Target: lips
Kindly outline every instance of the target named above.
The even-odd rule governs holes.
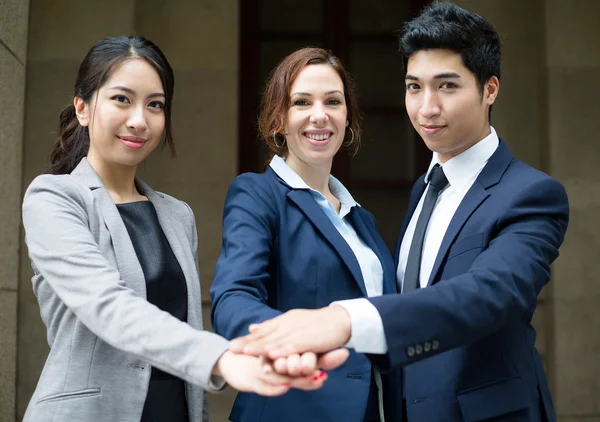
[[[438,133],[446,127],[447,126],[441,125],[421,125],[422,130],[425,134],[430,135],[434,135]]]
[[[322,130],[315,130],[305,131],[303,134],[310,144],[315,146],[322,147],[328,144],[332,138],[333,132],[329,130],[324,129]]]
[[[143,147],[146,141],[145,139],[137,137],[131,136],[120,136],[119,138],[122,144],[128,148],[133,149],[139,149]]]

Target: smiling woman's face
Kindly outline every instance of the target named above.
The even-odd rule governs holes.
[[[90,136],[89,161],[103,166],[109,165],[136,166],[146,158],[160,142],[165,128],[165,117],[164,110],[165,98],[163,86],[157,71],[144,59],[130,59],[115,67],[107,81],[96,93],[88,103],[76,98],[75,104],[80,124],[88,127]]]
[[[291,87],[290,94],[290,105],[287,115],[287,123],[285,129],[288,152],[287,163],[295,170],[306,165],[320,167],[331,167],[333,158],[340,148],[344,139],[346,128],[348,124],[343,82],[333,67],[327,64],[307,65],[298,75]]]

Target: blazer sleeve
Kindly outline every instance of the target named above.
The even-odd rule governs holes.
[[[236,179],[230,187],[224,206],[223,223],[223,240],[222,251],[217,263],[214,280],[210,290],[212,301],[211,319],[214,331],[229,339],[248,334],[248,328],[250,324],[261,322],[278,316],[281,312],[272,308],[268,304],[270,291],[274,281],[271,276],[270,269],[271,256],[277,224],[277,212],[274,205],[273,194],[265,179],[255,174],[243,174]]]
[[[64,303],[89,330],[111,346],[131,354],[161,369],[208,390],[220,389],[211,382],[212,369],[218,359],[228,348],[228,341],[213,333],[196,330],[138,296],[126,286],[119,273],[103,255],[88,226],[89,220],[82,189],[68,176],[43,175],[35,179],[26,192],[23,205],[23,221],[29,253],[34,271],[42,276]]]
[[[383,370],[417,361],[431,356],[481,339],[511,322],[524,319],[535,308],[538,294],[550,278],[550,265],[557,257],[566,232],[569,211],[566,192],[560,183],[549,177],[532,183],[506,204],[506,208],[498,213],[495,229],[488,247],[476,258],[467,272],[437,283],[431,287],[402,295],[390,295],[369,299],[382,316],[388,347],[387,355],[370,355],[371,361]],[[431,344],[427,353],[417,354],[408,352],[410,346],[426,344]]]

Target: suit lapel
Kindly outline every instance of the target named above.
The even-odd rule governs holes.
[[[188,237],[184,228],[179,220],[173,217],[172,209],[169,204],[160,193],[158,193],[150,188],[145,183],[140,180],[136,180],[137,185],[140,187],[140,191],[151,201],[156,211],[160,225],[175,256],[183,272],[188,283],[190,282],[190,275],[196,271],[194,261],[189,244],[181,242],[186,242]]]
[[[390,268],[386,264],[386,260],[383,254],[389,254],[389,250],[379,235],[376,234],[375,227],[371,227],[367,218],[361,208],[357,206],[352,209],[348,216],[349,219],[360,238],[365,242],[378,257],[383,269],[383,294],[393,293],[397,293],[394,268]]]
[[[120,275],[126,286],[132,289],[138,296],[146,298],[146,291],[145,278],[140,264],[125,226],[119,213],[117,208],[97,173],[84,157],[79,164],[72,172],[71,176],[88,186],[92,192],[97,203],[100,215],[103,220],[106,227],[109,231],[115,254],[117,264]]]
[[[450,247],[464,225],[470,217],[476,210],[490,195],[487,189],[499,183],[503,175],[510,164],[514,157],[504,142],[500,139],[498,147],[474,183],[461,202],[453,217],[445,234],[439,250],[428,282],[428,286],[433,284]]]
[[[131,288],[138,296],[146,298],[146,289],[145,278],[143,272],[127,230],[118,210],[107,190],[103,186],[101,188],[94,190],[94,195],[99,207],[101,215],[108,230],[112,241],[118,268],[121,278],[125,283],[127,287]]]
[[[470,216],[489,195],[481,185],[476,181],[463,199],[453,217],[444,236],[428,281],[428,286],[432,284],[432,280],[434,280],[448,251],[450,246]]]
[[[289,199],[296,204],[339,254],[345,264],[351,272],[365,297],[367,296],[366,290],[359,264],[352,250],[314,199],[309,191],[305,189],[292,189],[288,194]]]
[[[186,282],[188,297],[188,323],[195,327],[202,327],[201,302],[201,298],[193,293],[197,291],[199,284],[199,276],[192,253],[191,247],[187,242],[188,236],[184,227],[179,219],[173,217],[172,207],[162,194],[157,192],[152,189],[141,180],[135,179],[139,189],[152,203],[156,211],[160,225],[175,256],[183,272]]]
[[[403,238],[405,234],[410,221],[413,215],[423,193],[426,187],[425,180],[424,182],[425,176],[424,174],[415,184],[411,192],[409,203],[407,210],[404,216],[399,236],[397,240],[393,258],[394,260],[394,268],[397,268],[399,264],[399,254]]]

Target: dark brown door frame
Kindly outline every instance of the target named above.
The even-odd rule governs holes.
[[[259,4],[259,0],[242,0],[240,6],[239,77],[238,156],[238,173],[261,171],[257,167],[260,151],[260,142],[257,131],[257,121],[259,78]],[[349,4],[348,0],[324,0],[324,22],[332,23],[329,18],[338,20],[336,25],[326,25],[324,29],[324,46],[336,52],[334,53],[347,63],[349,54],[347,46]],[[431,157],[430,151],[425,148],[419,137],[415,135],[417,168],[424,170]],[[335,171],[343,181],[345,176],[349,175],[349,160],[342,157],[335,164]],[[397,0],[410,2],[409,7],[413,16],[417,15],[426,5],[430,4],[433,0]]]

